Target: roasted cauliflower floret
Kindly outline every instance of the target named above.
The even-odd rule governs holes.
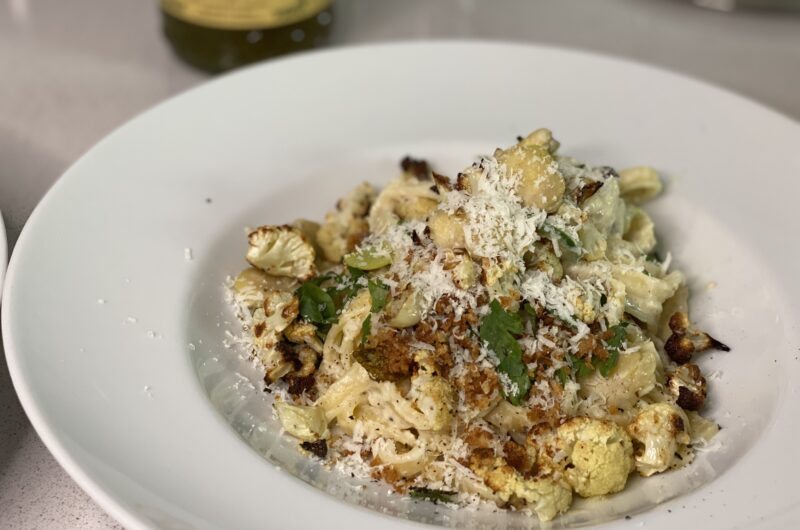
[[[672,333],[665,343],[664,348],[669,357],[675,362],[679,364],[687,363],[691,360],[693,353],[700,352],[710,349],[717,349],[723,351],[730,351],[729,347],[706,333],[696,330],[690,326],[688,315],[683,312],[676,312],[669,318],[669,327]]]
[[[261,270],[254,267],[249,267],[242,271],[235,279],[232,287],[234,295],[237,301],[246,305],[251,310],[263,303],[265,291],[292,291],[297,287],[298,283],[296,279],[282,276],[273,276],[268,274]]]
[[[267,291],[262,306],[256,309],[252,314],[253,324],[252,330],[254,342],[257,346],[266,346],[277,341],[280,335],[296,318],[299,312],[299,301],[295,293],[283,291]]]
[[[252,324],[253,344],[255,353],[264,366],[268,378],[273,381],[282,377],[292,370],[291,353],[287,345],[280,342],[281,334],[297,317],[299,310],[299,301],[293,293],[282,291],[270,291],[265,294],[262,306],[256,309],[252,315]]]
[[[316,371],[317,363],[319,359],[319,354],[312,348],[303,344],[295,349],[295,354],[300,367],[293,371],[292,375],[296,377],[303,378],[310,376]]]
[[[303,281],[316,274],[315,259],[316,255],[313,247],[299,229],[285,225],[283,226],[261,226],[250,233],[248,237],[249,245],[246,255],[247,262],[270,275],[279,276],[285,276]]]
[[[639,474],[646,477],[667,470],[675,464],[675,454],[684,451],[690,442],[690,437],[687,431],[689,423],[686,414],[677,406],[667,403],[657,403],[649,405],[642,410],[627,427],[627,431],[633,439],[641,445],[635,454],[636,468]]]
[[[288,341],[297,344],[306,344],[318,353],[322,353],[323,349],[323,344],[317,333],[317,328],[312,324],[300,321],[295,321],[284,330],[284,335]]]
[[[589,497],[614,493],[624,489],[628,476],[635,466],[631,439],[624,430],[613,422],[585,417],[575,417],[558,427],[556,440],[557,448],[566,454],[564,476],[574,491],[583,497]]]
[[[568,485],[549,476],[542,475],[526,479],[517,471],[502,457],[494,457],[492,449],[480,449],[473,452],[469,460],[469,466],[495,493],[500,501],[518,506],[529,506],[542,521],[548,521],[568,509],[572,501],[572,491]]]
[[[526,504],[532,508],[541,521],[551,521],[555,516],[568,510],[572,501],[572,492],[568,486],[550,477],[544,477],[529,479],[524,479],[517,473],[510,485],[511,494],[520,499],[524,500]]]
[[[668,376],[668,388],[675,398],[678,405],[685,410],[698,411],[703,405],[707,395],[707,385],[706,381],[697,365],[692,363],[688,363],[683,365],[678,366],[675,371]]]
[[[423,159],[416,159],[410,156],[406,156],[400,161],[400,166],[404,174],[415,177],[420,180],[429,180],[433,177],[431,168],[427,161]]]
[[[375,198],[375,189],[368,183],[362,183],[338,202],[336,210],[325,215],[325,221],[317,233],[317,243],[322,249],[326,258],[330,261],[338,263],[344,255],[353,250],[356,246],[369,232],[369,228],[366,217]]]
[[[284,342],[278,342],[278,343],[255,350],[256,356],[261,363],[265,370],[265,381],[272,382],[279,380],[291,372],[293,368],[293,354],[288,344]]]

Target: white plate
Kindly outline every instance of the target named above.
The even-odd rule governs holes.
[[[34,212],[15,249],[5,290],[2,324],[9,365],[19,397],[41,437],[68,472],[111,514],[132,528],[309,528],[342,520],[350,528],[405,528],[412,523],[351,506],[294,478],[286,469],[349,501],[422,520],[452,525],[535,526],[518,514],[473,513],[406,501],[330,477],[291,450],[292,443],[278,437],[263,397],[249,387],[247,365],[222,346],[224,330],[237,328],[222,300],[222,279],[243,267],[244,226],[287,221],[302,216],[321,218],[338,196],[362,179],[384,181],[395,174],[397,159],[408,153],[428,157],[448,172],[534,128],[548,125],[562,141],[564,151],[592,162],[621,166],[645,163],[659,167],[669,178],[667,194],[652,206],[659,231],[696,288],[693,309],[699,324],[733,346],[732,353],[706,355],[701,361],[706,371],[722,371],[712,383],[710,413],[722,426],[720,450],[701,454],[690,468],[639,482],[605,503],[585,503],[560,522],[606,521],[628,513],[651,528],[791,527],[800,524],[795,478],[800,476],[800,460],[794,456],[798,437],[798,299],[797,198],[800,194],[800,125],[745,99],[689,79],[630,62],[556,49],[485,43],[418,43],[364,47],[313,54],[249,69],[188,92],[140,116],[107,138],[68,171]],[[263,459],[259,450],[282,465],[280,470]]]
[[[0,212],[0,294],[2,294],[2,290],[8,257],[8,252],[6,232],[1,210]],[[2,298],[0,295],[0,301]]]
[[[0,212],[0,293],[2,293],[3,284],[6,267],[8,261],[6,231],[1,210]]]

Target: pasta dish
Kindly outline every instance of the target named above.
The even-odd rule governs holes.
[[[699,415],[707,395],[707,382],[692,356],[709,349],[729,349],[690,323],[684,274],[670,268],[670,254],[658,255],[653,222],[641,205],[663,190],[658,173],[650,167],[593,167],[558,153],[559,144],[548,129],[539,129],[510,147],[482,157],[452,178],[434,172],[426,161],[404,158],[401,175],[379,191],[364,182],[341,198],[321,224],[301,219],[290,225],[262,226],[249,232],[246,259],[250,266],[229,282],[230,298],[242,323],[247,350],[264,367],[266,390],[274,395],[274,409],[285,431],[298,439],[299,449],[350,475],[380,479],[400,493],[437,502],[466,503],[484,501],[549,520],[569,509],[573,496],[594,497],[623,491],[632,472],[645,477],[690,464],[695,450],[714,436],[719,426]]]

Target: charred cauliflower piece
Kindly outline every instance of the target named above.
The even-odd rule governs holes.
[[[631,437],[642,446],[635,455],[636,467],[639,474],[646,477],[667,470],[675,464],[675,454],[683,451],[690,442],[690,437],[687,431],[688,427],[688,419],[684,412],[677,406],[667,403],[655,403],[647,406],[638,414],[628,426],[627,430]]]
[[[668,387],[670,391],[676,399],[676,403],[685,410],[698,411],[703,405],[707,395],[707,385],[706,381],[697,365],[692,363],[688,363],[680,366],[668,377]]]
[[[400,166],[403,172],[420,180],[431,180],[432,176],[432,171],[427,161],[423,159],[416,159],[410,156],[406,156],[400,161]]]
[[[502,457],[494,457],[492,449],[480,449],[473,452],[469,460],[469,466],[495,493],[500,501],[518,506],[523,505],[529,506],[542,521],[549,521],[559,514],[564,512],[570,507],[572,500],[572,491],[568,485],[549,476],[538,476],[531,478],[525,478]]]
[[[567,455],[564,476],[574,491],[583,497],[590,497],[618,492],[624,489],[628,476],[635,466],[631,439],[624,430],[613,422],[585,417],[575,417],[558,427],[556,440],[557,448]]]
[[[265,381],[270,382],[274,382],[286,376],[293,368],[292,353],[288,345],[284,342],[279,342],[271,346],[255,350],[256,356],[261,363],[265,370]]]
[[[299,312],[299,301],[295,293],[283,291],[270,291],[265,294],[262,306],[253,312],[253,331],[254,343],[258,346],[267,346],[275,342],[280,335],[295,319]]]
[[[294,353],[297,360],[295,364],[295,369],[292,373],[292,376],[299,378],[304,378],[310,376],[316,371],[319,355],[313,348],[303,345],[296,348]]]
[[[317,328],[312,324],[300,321],[295,321],[285,329],[284,334],[285,338],[289,341],[296,344],[305,344],[313,349],[316,353],[322,353],[323,349],[323,344],[317,334]]]
[[[290,277],[303,281],[316,274],[315,257],[315,252],[313,247],[299,229],[285,225],[283,226],[262,226],[251,232],[248,237],[249,245],[246,255],[247,262],[270,275]]]
[[[723,351],[730,351],[730,347],[707,334],[692,328],[687,314],[682,312],[676,312],[669,318],[669,327],[672,333],[667,340],[664,346],[665,351],[672,360],[679,364],[687,363],[692,359],[692,355],[697,352],[701,352],[711,349],[717,349]]]
[[[293,293],[282,291],[273,291],[265,293],[264,303],[252,313],[252,324],[253,342],[255,353],[264,366],[269,380],[274,381],[284,376],[292,369],[291,354],[288,345],[280,341],[282,332],[296,319],[299,311],[299,301]]]
[[[317,233],[317,242],[324,252],[326,259],[336,263],[340,262],[343,256],[354,249],[359,242],[370,232],[366,217],[375,198],[375,189],[368,183],[362,183],[338,202],[336,211],[327,213],[324,223]]]

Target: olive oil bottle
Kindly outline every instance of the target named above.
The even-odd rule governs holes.
[[[297,51],[310,49],[324,43],[327,39],[332,21],[331,0],[161,0],[165,36],[179,57],[191,65],[209,72],[216,73],[261,60]]]

